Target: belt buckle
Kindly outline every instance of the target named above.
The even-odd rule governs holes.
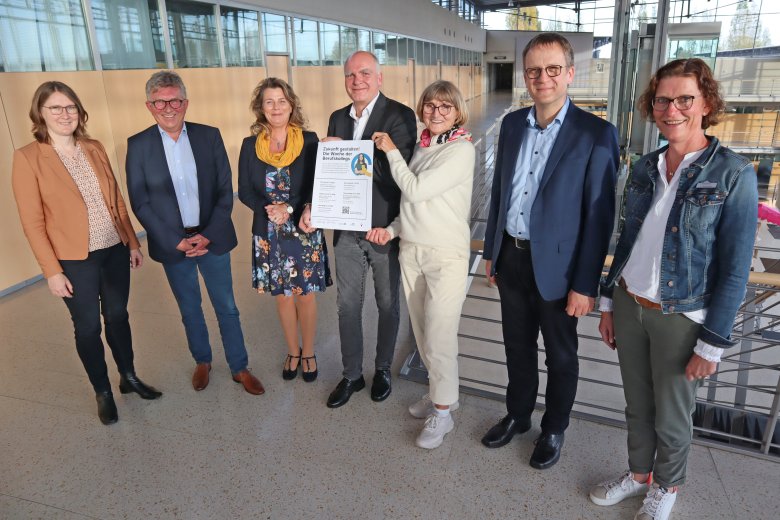
[[[524,250],[528,249],[528,240],[521,239],[517,237],[512,237],[514,241],[515,245],[516,248],[519,249]]]

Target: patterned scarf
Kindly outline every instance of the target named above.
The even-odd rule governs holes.
[[[303,136],[301,128],[293,125],[288,125],[287,130],[287,142],[284,151],[277,153],[271,153],[270,148],[270,137],[267,131],[263,130],[258,134],[255,147],[257,157],[263,162],[277,168],[289,166],[301,153],[303,146]]]
[[[439,135],[436,140],[436,144],[442,144],[460,139],[465,139],[472,142],[472,135],[463,127],[456,125],[449,130]],[[431,145],[432,137],[430,130],[426,128],[421,134],[421,138],[420,138],[422,147],[428,147]]]

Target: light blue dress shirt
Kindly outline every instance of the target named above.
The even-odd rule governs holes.
[[[173,184],[184,228],[199,226],[200,222],[199,216],[200,208],[198,189],[197,168],[185,124],[179,137],[175,142],[158,124],[164,148],[166,159]]]
[[[530,240],[530,223],[531,209],[539,188],[549,156],[569,107],[570,102],[568,98],[554,119],[544,130],[537,124],[535,114],[535,106],[530,110],[527,119],[527,125],[520,149],[512,182],[512,190],[509,207],[507,214],[506,232],[516,238]]]

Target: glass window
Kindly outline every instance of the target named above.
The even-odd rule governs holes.
[[[263,13],[263,30],[266,48],[266,52],[273,53],[288,53],[288,43],[286,27],[286,17],[282,15],[278,15],[269,13]]]
[[[413,43],[409,44],[408,38],[398,37],[397,41],[398,53],[398,64],[403,65],[407,64],[408,59],[413,58]]]
[[[260,21],[258,12],[225,6],[221,6],[220,10],[226,62],[226,66],[235,66],[250,67],[263,65],[263,59],[260,41]]]
[[[424,42],[419,40],[415,40],[415,58],[418,65],[425,64],[424,49]]]
[[[341,63],[339,40],[339,26],[334,24],[320,23],[320,38],[323,60],[321,65],[340,65]]]
[[[387,36],[383,33],[373,32],[373,52],[379,61],[380,65],[390,64],[387,51]],[[395,61],[395,57],[393,57],[393,61]]]
[[[157,0],[92,0],[91,4],[96,33],[97,45],[100,53],[103,69],[131,69],[165,67],[166,63],[161,23]]]
[[[94,69],[81,2],[77,0],[37,0],[33,2],[14,0],[0,0],[0,71],[12,72],[39,71],[90,70]]]
[[[371,51],[372,48],[371,43],[371,32],[367,30],[358,29],[358,50],[362,50]]]
[[[295,19],[293,22],[293,35],[295,43],[295,62],[297,66],[318,66],[320,63],[318,33],[317,30],[317,22],[309,20]]]
[[[352,53],[358,50],[358,29],[355,28],[342,26],[341,29],[341,56],[344,61]]]
[[[396,65],[400,64],[398,55],[399,45],[399,38],[394,35],[387,35],[385,44],[386,48],[387,58],[387,65]]]
[[[214,6],[209,4],[191,2],[187,0],[166,0],[166,4],[174,67],[218,67],[220,63]]]

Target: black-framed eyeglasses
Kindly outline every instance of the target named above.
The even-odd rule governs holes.
[[[451,111],[454,108],[453,105],[443,104],[438,106],[432,103],[423,103],[423,113],[428,114],[433,114],[437,109],[442,116],[447,116]]]
[[[669,106],[671,102],[679,110],[686,110],[692,107],[695,96],[687,95],[683,95],[675,98],[659,97],[654,97],[651,102],[654,109],[658,111],[665,111]]]
[[[170,100],[163,100],[161,99],[149,101],[150,104],[156,109],[160,111],[164,110],[168,106],[175,110],[181,108],[186,100],[182,99],[175,98]]]
[[[541,75],[543,69],[549,77],[554,77],[559,76],[562,72],[564,66],[558,65],[551,65],[543,68],[539,67],[526,68],[524,71],[525,76],[529,79],[538,79]]]
[[[76,105],[72,105],[64,106],[55,105],[53,106],[43,106],[43,108],[48,108],[53,115],[61,115],[64,109],[68,114],[74,115],[72,114],[78,114],[78,108]]]

